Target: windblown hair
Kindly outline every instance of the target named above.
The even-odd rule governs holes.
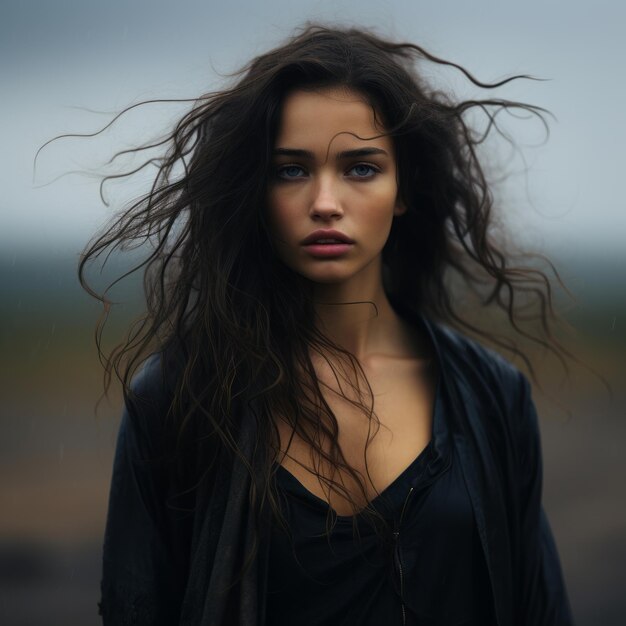
[[[147,310],[120,346],[104,357],[106,389],[115,372],[129,395],[131,375],[150,352],[171,350],[180,356],[172,412],[178,435],[178,456],[185,459],[194,439],[183,437],[189,423],[203,423],[203,433],[221,455],[238,455],[249,470],[254,465],[237,446],[237,423],[231,408],[236,397],[255,400],[258,439],[253,454],[269,453],[263,481],[252,475],[251,503],[268,498],[274,513],[280,517],[271,477],[280,439],[271,415],[281,415],[314,450],[320,466],[348,473],[362,489],[361,503],[367,501],[365,478],[347,464],[338,443],[338,423],[321,391],[310,356],[311,350],[349,365],[368,391],[356,404],[375,423],[371,390],[356,358],[321,334],[316,324],[313,301],[303,278],[282,263],[273,251],[267,220],[266,194],[272,167],[272,152],[285,96],[294,90],[342,85],[364,96],[393,141],[397,156],[399,193],[408,211],[395,219],[383,253],[384,285],[389,297],[410,311],[419,311],[440,322],[474,333],[520,355],[532,371],[532,364],[515,345],[470,323],[459,309],[462,293],[474,293],[484,307],[495,305],[505,312],[514,331],[548,348],[562,360],[571,354],[555,339],[550,279],[533,265],[514,266],[494,232],[494,198],[477,152],[488,135],[500,132],[496,117],[503,111],[522,111],[544,120],[545,111],[535,106],[491,97],[461,101],[426,84],[417,68],[426,63],[458,69],[474,87],[490,91],[524,75],[484,84],[462,67],[434,56],[415,44],[388,41],[365,29],[307,25],[283,45],[256,58],[234,76],[232,86],[200,97],[163,141],[136,150],[162,146],[163,153],[151,191],[119,215],[84,251],[79,268],[81,284],[108,307],[106,294],[98,294],[86,283],[85,266],[104,252],[150,240],[152,247],[148,258],[134,269],[144,271]],[[526,321],[530,295],[538,307],[539,333],[528,333],[518,322]],[[340,482],[320,476],[323,484],[352,501],[355,514],[362,508]],[[479,132],[467,120],[475,111],[485,115],[484,128]],[[330,450],[321,448],[321,441],[330,442]]]

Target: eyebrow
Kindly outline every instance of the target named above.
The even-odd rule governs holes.
[[[380,148],[369,147],[371,148],[363,148],[344,151],[338,153],[337,158],[340,159],[357,158],[380,154],[385,155],[389,155],[386,151]],[[313,159],[315,158],[313,153],[307,150],[287,148],[277,148],[272,152],[276,156],[289,156],[309,159]]]

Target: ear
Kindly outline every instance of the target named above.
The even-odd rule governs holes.
[[[399,216],[404,214],[407,210],[406,206],[400,197],[398,195],[394,209],[393,215],[395,216]]]

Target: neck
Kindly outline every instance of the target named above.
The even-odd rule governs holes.
[[[334,342],[351,353],[364,364],[373,357],[405,352],[406,348],[403,330],[403,323],[390,304],[382,284],[382,278],[377,281],[366,281],[357,279],[333,284],[315,284],[314,289],[315,310],[319,329]]]

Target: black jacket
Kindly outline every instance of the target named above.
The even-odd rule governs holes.
[[[141,402],[127,402],[120,426],[111,487],[103,559],[102,597],[99,604],[104,625],[157,625],[214,626],[232,624],[263,626],[269,545],[269,520],[262,518],[258,555],[242,581],[226,593],[223,588],[252,546],[254,520],[248,504],[249,474],[241,463],[217,465],[197,494],[192,516],[171,503],[176,486],[164,466],[150,461],[162,455],[167,437],[164,422],[172,392],[162,375],[161,356],[152,356],[132,384]],[[412,323],[423,326],[433,341],[455,419],[452,429],[486,559],[494,600],[494,613],[498,626],[565,626],[573,623],[555,544],[541,504],[542,466],[538,422],[528,380],[504,358],[445,326],[414,313],[397,310]],[[232,407],[242,418],[239,446],[249,455],[255,444],[255,419],[249,419],[250,404],[242,401]]]

